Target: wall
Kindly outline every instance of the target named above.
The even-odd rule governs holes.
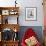
[[[14,1],[16,0],[0,0],[0,6],[3,7],[7,7],[14,6]]]
[[[43,11],[42,0],[20,0],[22,1],[18,0],[17,1],[18,4],[20,8],[19,16],[20,14],[19,21],[20,26],[43,26]],[[28,7],[36,7],[37,9],[37,21],[25,21],[25,14],[26,16],[25,12],[25,8]],[[6,0],[0,0],[0,6],[3,6],[1,7],[6,6],[4,7],[11,6],[15,6],[15,5],[14,1],[16,0],[8,0],[10,1]]]
[[[42,0],[23,0],[25,1],[22,0],[17,2],[20,2],[21,6],[20,10],[21,9],[20,13],[20,17],[19,20],[20,20],[19,23],[20,21],[21,26],[43,26],[43,11]],[[25,8],[28,7],[36,7],[37,9],[37,21],[25,21],[25,14],[26,16],[25,12]],[[21,20],[20,19],[21,18]]]

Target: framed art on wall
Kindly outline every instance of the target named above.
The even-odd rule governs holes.
[[[26,20],[35,20],[33,21],[37,20],[37,12],[36,7],[26,7]]]
[[[2,10],[2,15],[9,15],[9,10]]]

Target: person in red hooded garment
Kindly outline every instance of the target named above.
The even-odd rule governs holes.
[[[33,29],[32,28],[28,28],[24,35],[24,37],[22,39],[21,46],[41,46],[40,42],[38,41],[37,36]]]

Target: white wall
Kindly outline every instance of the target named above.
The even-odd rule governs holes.
[[[14,1],[16,0],[0,0],[0,5],[1,7],[5,7],[14,6],[15,5]]]
[[[43,6],[42,6],[42,0],[25,0],[23,1],[24,0],[18,1],[21,4],[21,8],[20,7],[21,11],[20,11],[20,17],[19,20],[20,20],[20,25],[22,25],[22,26],[43,26]],[[37,8],[37,21],[25,21],[25,9],[26,7],[36,7]],[[21,18],[21,19],[20,19]]]
[[[19,16],[20,14],[19,19],[19,24],[22,26],[43,26],[43,11],[42,0],[17,0],[18,6],[19,4],[20,9]],[[25,21],[25,8],[27,7],[36,7],[37,9],[37,21]],[[0,6],[7,6],[5,7],[10,6],[14,6],[15,5],[14,1],[16,0],[0,0]]]

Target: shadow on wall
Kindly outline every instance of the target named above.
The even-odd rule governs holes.
[[[42,31],[42,26],[21,26],[20,28],[19,37],[20,41],[21,41],[25,32],[28,28],[32,28],[34,31],[35,32],[36,32],[38,38],[41,43],[43,42],[43,35],[42,37],[43,33],[42,35],[43,29]]]

